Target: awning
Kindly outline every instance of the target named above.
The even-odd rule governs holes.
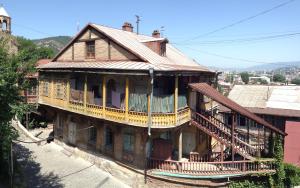
[[[205,83],[193,83],[188,85],[194,90],[213,99],[213,100],[230,109],[264,126],[269,128],[274,131],[281,134],[282,135],[287,135],[286,133],[280,130],[264,120],[256,115],[250,112],[250,111],[236,103],[228,98],[224,96],[215,89],[209,85]]]

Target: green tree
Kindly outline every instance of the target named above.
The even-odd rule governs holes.
[[[9,54],[8,52],[6,39],[0,39],[0,107],[0,175],[0,181],[7,181],[9,172],[10,147],[13,139],[17,138],[17,131],[11,126],[11,121],[15,116],[22,117],[23,114],[31,108],[29,105],[25,104],[23,98],[19,95],[20,91],[28,89],[31,86],[28,80],[24,79],[26,74],[35,71],[35,64],[38,59],[43,58],[52,58],[54,54],[53,51],[48,48],[42,47],[37,47],[32,41],[18,37],[17,40],[19,50],[17,54]]]
[[[292,79],[291,83],[293,84],[300,85],[300,77]]]
[[[275,82],[279,82],[284,83],[286,80],[285,76],[284,76],[280,74],[275,74],[273,77],[273,81]]]
[[[241,73],[240,74],[240,75],[242,79],[242,81],[246,84],[250,83],[249,82],[249,76],[250,76],[248,72],[243,72]]]

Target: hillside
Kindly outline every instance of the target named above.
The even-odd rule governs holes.
[[[32,41],[39,46],[49,47],[50,48],[54,50],[55,54],[61,50],[72,38],[73,37],[67,36],[58,36],[54,37],[50,37],[41,39],[36,39]]]

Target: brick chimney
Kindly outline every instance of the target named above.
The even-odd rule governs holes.
[[[125,22],[122,27],[122,30],[126,31],[133,32],[133,27],[131,23],[127,22]]]
[[[154,30],[152,34],[152,37],[156,38],[160,38],[160,31],[158,30]]]

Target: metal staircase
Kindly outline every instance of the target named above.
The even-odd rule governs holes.
[[[219,120],[207,114],[203,114],[195,112],[193,112],[192,115],[192,119],[191,124],[204,132],[217,140],[223,144],[228,147],[232,147],[233,144],[233,146],[234,152],[239,154],[245,158],[250,160],[254,160],[256,155],[259,150],[255,147],[250,145],[239,138],[238,134],[234,135],[234,142],[232,143],[231,127],[230,126],[225,124]]]

